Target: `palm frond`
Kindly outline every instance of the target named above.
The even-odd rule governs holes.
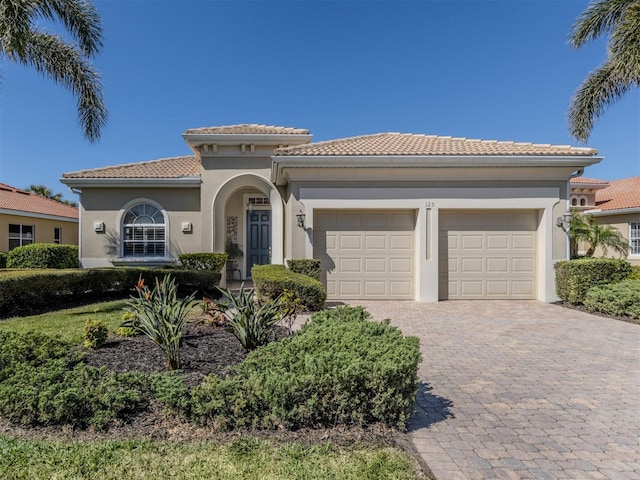
[[[628,7],[633,4],[638,2],[638,0],[598,0],[591,3],[585,11],[581,14],[573,25],[569,38],[569,42],[574,48],[578,48],[586,43],[599,37],[613,30],[625,13]]]
[[[625,73],[620,71],[621,66],[607,61],[604,65],[590,73],[575,93],[571,101],[568,116],[569,129],[572,136],[582,142],[586,142],[590,136],[595,120],[601,116],[607,107],[619,99],[634,85]]]
[[[99,140],[101,128],[106,124],[107,112],[103,100],[101,78],[97,72],[75,44],[66,42],[60,37],[56,35],[37,31],[29,31],[26,47],[21,63],[34,67],[37,71],[69,89],[77,98],[77,107],[79,122],[84,129],[85,136],[91,141]]]

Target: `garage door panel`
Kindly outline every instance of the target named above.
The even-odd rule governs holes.
[[[387,298],[410,299],[414,298],[414,243],[415,215],[413,211],[360,211],[348,210],[346,211],[315,212],[313,217],[323,219],[318,223],[314,222],[314,257],[320,258],[323,270],[322,279],[326,281],[328,297],[338,299],[380,299]]]
[[[536,211],[513,211],[465,212],[441,211],[439,219],[440,226],[439,239],[439,281],[440,299],[491,298],[535,298],[537,215]]]
[[[376,250],[374,249],[383,250],[387,250],[387,236],[383,235],[367,235],[365,238],[365,248],[368,250]]]

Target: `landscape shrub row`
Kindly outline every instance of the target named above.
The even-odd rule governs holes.
[[[178,376],[163,376],[154,382],[157,397],[169,411],[179,412],[197,422],[225,428],[245,427],[298,429],[304,427],[333,426],[341,424],[361,426],[379,422],[393,427],[404,428],[407,420],[413,412],[417,385],[417,370],[421,357],[417,338],[403,336],[399,329],[390,326],[388,321],[380,323],[370,322],[362,309],[342,308],[315,315],[296,335],[260,348],[250,353],[245,361],[235,367],[235,374],[224,379],[211,375],[200,385],[188,391]]]
[[[186,270],[158,268],[153,269],[116,267],[110,268],[60,270],[25,270],[5,271],[0,274],[0,317],[15,315],[27,315],[39,312],[73,298],[89,295],[96,298],[106,294],[121,294],[125,297],[135,286],[141,276],[147,285],[154,285],[156,278],[161,279],[167,274],[171,275],[180,286],[179,294],[186,295],[196,292],[200,295],[215,295],[220,279],[220,273],[208,270]]]
[[[254,284],[258,294],[263,297],[271,299],[275,299],[286,291],[294,292],[306,308],[312,311],[318,310],[322,308],[326,299],[326,291],[321,282],[304,274],[296,273],[287,269],[284,265],[273,265],[257,265],[253,267],[251,271]]]
[[[35,243],[14,248],[7,254],[6,261],[6,268],[46,268],[59,269],[78,268],[79,264],[78,257],[78,245],[52,244]]]
[[[287,260],[287,266],[290,271],[301,274],[306,275],[316,280],[320,281],[321,275],[321,264],[320,260],[316,259],[311,259],[306,258],[302,259],[291,259]]]
[[[636,319],[640,319],[640,280],[627,280],[622,282],[590,288],[584,300],[584,305],[587,310],[616,316],[627,316]]]
[[[403,429],[413,411],[417,389],[417,368],[421,359],[417,337],[406,337],[388,322],[377,323],[368,321],[368,314],[360,307],[343,307],[316,315],[296,335],[255,350],[224,380],[212,374],[201,384],[190,389],[184,384],[184,377],[173,372],[148,376],[138,372],[121,374],[89,366],[82,362],[83,353],[79,348],[39,333],[21,334],[0,331],[0,415],[20,425],[70,425],[74,427],[104,429],[113,421],[144,411],[152,398],[160,402],[167,412],[180,415],[198,423],[229,429],[240,427],[299,429],[305,427],[382,424]]]
[[[583,303],[589,289],[593,287],[619,282],[627,279],[632,271],[631,266],[626,260],[603,258],[587,258],[578,260],[562,261],[555,263],[556,279],[556,292],[563,302],[576,305]]]

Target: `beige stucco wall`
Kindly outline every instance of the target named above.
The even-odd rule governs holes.
[[[640,223],[640,212],[637,213],[614,215],[600,215],[596,216],[597,221],[602,225],[607,224],[617,229],[627,241],[629,241],[630,229],[630,223]],[[634,265],[640,265],[640,255],[628,255],[627,260]],[[601,248],[597,248],[593,256],[600,257],[605,255]],[[607,256],[610,257],[619,258],[619,256],[609,248]],[[581,251],[587,248],[583,245],[581,245]]]
[[[114,259],[120,258],[121,217],[132,204],[150,202],[158,205],[167,213],[169,257],[175,259],[181,253],[208,251],[201,248],[200,193],[198,188],[88,188],[84,187],[81,196],[82,235],[80,245],[80,255],[81,263],[84,267],[111,266]],[[105,233],[95,233],[94,226],[97,221],[105,224]],[[185,221],[191,223],[193,230],[189,233],[182,232],[182,225]]]
[[[61,243],[77,245],[79,236],[79,229],[77,221],[70,221],[61,219],[43,218],[28,216],[0,214],[0,251],[4,252],[8,252],[9,236],[9,224],[29,225],[34,226],[35,239],[34,243],[54,243],[54,228],[61,228]]]

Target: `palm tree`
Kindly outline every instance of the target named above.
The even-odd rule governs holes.
[[[600,225],[594,216],[577,212],[572,212],[569,234],[572,240],[578,242],[582,241],[586,242],[589,246],[585,254],[586,257],[591,258],[594,254],[597,247],[601,248],[604,256],[608,255],[608,249],[610,248],[623,257],[627,256],[630,246],[618,230],[609,225]]]
[[[75,202],[70,200],[63,199],[62,193],[55,193],[45,185],[35,185],[33,184],[24,190],[34,194],[50,199],[57,201],[64,204],[76,207],[79,205]]]
[[[640,86],[640,0],[594,0],[573,25],[569,40],[573,48],[579,48],[586,43],[603,35],[609,34],[607,57],[604,63],[598,68],[590,73],[573,96],[568,114],[570,132],[578,141],[587,142],[595,121],[609,105],[613,103],[631,89]]]
[[[79,121],[84,130],[84,136],[93,142],[99,140],[101,128],[106,124],[107,113],[103,100],[101,78],[90,62],[102,46],[102,34],[101,21],[93,4],[86,0],[0,0],[0,56],[14,62],[30,67],[70,90],[76,98]],[[68,42],[60,36],[40,29],[38,23],[40,19],[59,21],[68,32],[73,40]]]

